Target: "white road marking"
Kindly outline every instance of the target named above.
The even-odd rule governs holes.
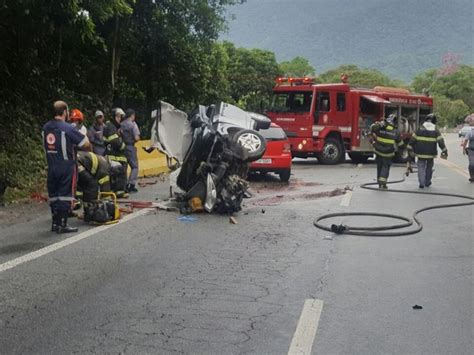
[[[150,211],[150,209],[143,209],[139,211],[126,216],[117,223],[109,225],[105,225],[94,228],[91,229],[74,236],[40,249],[17,258],[13,259],[2,264],[0,264],[0,272],[6,271],[24,263],[34,260],[50,253],[58,250],[90,237],[96,234],[138,217],[144,215]]]
[[[340,204],[341,206],[348,207],[350,204],[352,196],[352,191],[348,190],[347,190]]]
[[[311,352],[318,326],[323,306],[323,301],[318,299],[307,299],[305,301],[303,309],[287,355],[305,354],[309,355]]]

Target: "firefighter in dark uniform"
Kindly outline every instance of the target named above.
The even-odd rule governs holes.
[[[119,163],[122,167],[122,172],[113,178],[111,182],[112,190],[116,193],[117,197],[127,197],[126,191],[127,179],[127,159],[125,155],[125,150],[126,146],[122,139],[120,125],[122,119],[125,115],[125,112],[120,108],[116,108],[112,110],[112,119],[107,122],[103,130],[103,138],[106,149],[105,153],[109,160]]]
[[[67,103],[58,100],[54,104],[54,119],[50,120],[44,125],[42,130],[43,142],[46,154],[48,166],[47,186],[52,216],[52,225],[51,230],[60,233],[64,233],[77,232],[77,228],[70,227],[67,223],[68,216],[72,212],[72,208],[74,200],[76,180],[76,148],[79,147],[87,149],[89,145],[87,138],[66,121],[69,116]]]
[[[417,156],[417,162],[418,172],[419,188],[429,187],[432,183],[432,179],[434,160],[438,154],[437,148],[438,144],[442,152],[440,157],[447,160],[448,152],[444,140],[440,132],[436,126],[436,116],[433,114],[428,114],[425,121],[412,136],[407,147],[411,157]]]
[[[99,190],[102,192],[111,192],[110,177],[109,173],[111,166],[106,158],[97,154],[91,152],[79,151],[77,155],[78,167],[78,189],[82,192],[84,204],[97,200],[99,196]]]
[[[377,181],[379,185],[379,188],[386,189],[391,165],[395,154],[401,145],[401,138],[400,133],[395,126],[396,119],[396,115],[392,114],[383,120],[384,121],[374,123],[370,128],[372,136],[371,142],[374,148],[374,151],[376,155],[377,173]]]

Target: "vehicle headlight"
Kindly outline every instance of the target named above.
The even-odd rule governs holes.
[[[300,143],[298,146],[298,149],[301,150],[303,149],[303,144]]]
[[[308,144],[307,143],[307,140],[303,140],[302,143],[304,145]]]

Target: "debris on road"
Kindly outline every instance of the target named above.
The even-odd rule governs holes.
[[[184,223],[192,223],[197,221],[198,219],[197,217],[188,215],[178,216],[177,220]]]
[[[414,305],[412,308],[415,310],[419,310],[423,309],[423,307],[419,305]]]
[[[238,224],[238,222],[235,217],[231,216],[230,218],[229,216],[229,223],[232,224]]]
[[[322,239],[325,240],[333,240],[333,236],[326,236]]]
[[[158,182],[158,180],[153,180],[155,181],[141,181],[137,184],[141,187],[144,187],[157,184]]]

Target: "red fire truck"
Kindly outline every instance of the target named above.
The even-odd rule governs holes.
[[[279,78],[274,89],[274,96],[272,106],[266,113],[271,120],[284,129],[291,143],[292,155],[296,157],[317,157],[320,163],[327,164],[336,164],[344,160],[346,151],[354,162],[365,162],[373,155],[372,148],[369,142],[369,128],[375,122],[393,113],[397,114],[398,120],[398,127],[402,134],[402,138],[406,141],[428,114],[432,112],[433,100],[429,96],[412,94],[407,90],[398,88],[384,87],[376,87],[372,89],[351,87],[348,83],[324,84],[315,84],[312,78]],[[398,152],[396,159],[399,163],[406,161],[407,157],[406,151]],[[344,82],[346,78],[341,77]]]

